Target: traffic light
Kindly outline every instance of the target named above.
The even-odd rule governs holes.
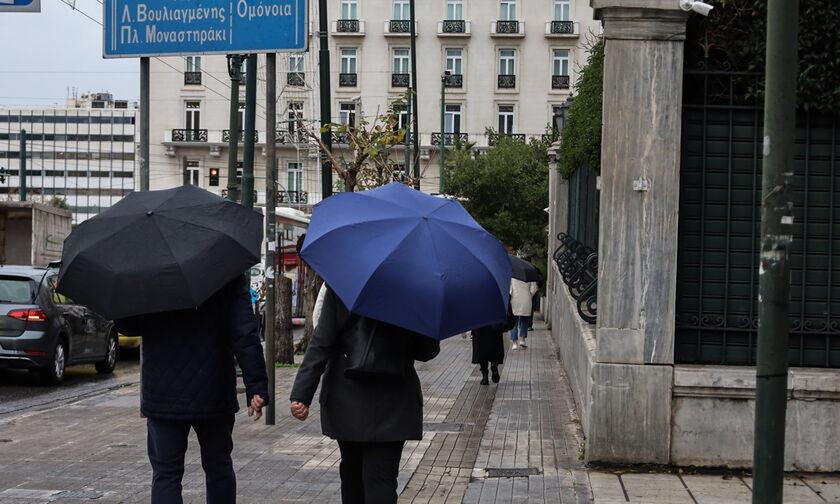
[[[210,168],[209,175],[209,185],[212,186],[219,186],[219,169],[217,168]]]

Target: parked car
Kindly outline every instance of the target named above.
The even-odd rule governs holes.
[[[0,271],[0,368],[25,368],[39,371],[47,382],[55,384],[63,381],[66,366],[93,362],[99,373],[111,373],[115,367],[118,351],[118,334],[112,323],[92,311],[55,291],[58,269],[27,266],[1,266]]]

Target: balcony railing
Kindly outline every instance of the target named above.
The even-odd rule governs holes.
[[[208,129],[172,129],[172,142],[208,142]]]
[[[357,73],[339,73],[339,87],[357,87]]]
[[[303,72],[289,72],[287,75],[287,85],[292,86],[305,86],[305,78]]]
[[[488,141],[488,145],[495,146],[499,142],[500,138],[504,137],[509,138],[515,141],[519,141],[524,143],[526,140],[526,134],[502,133],[496,133],[487,135]]]
[[[497,20],[496,23],[496,34],[515,34],[519,33],[519,21],[513,20]]]
[[[468,133],[443,133],[444,143],[445,146],[454,146],[457,138],[458,142],[466,143],[468,140]],[[431,136],[431,145],[440,145],[441,141],[441,132],[433,132]]]
[[[551,78],[551,85],[552,89],[568,89],[570,86],[570,76],[566,75],[553,75]]]
[[[410,74],[406,73],[392,73],[391,86],[393,87],[410,87]]]
[[[516,88],[516,75],[498,75],[498,88]]]
[[[231,130],[225,128],[222,132],[222,142],[230,142],[230,134]],[[244,138],[244,131],[240,130],[238,134],[237,141],[242,142]],[[257,142],[259,141],[259,134],[256,129],[254,132],[254,141]]]
[[[443,33],[466,33],[466,24],[464,20],[444,20],[442,29]]]
[[[594,324],[597,319],[597,292],[598,258],[597,251],[586,246],[581,242],[564,233],[559,233],[558,238],[560,245],[553,253],[553,258],[561,275],[563,282],[567,285],[570,295],[575,299],[579,315],[587,323]]]
[[[348,144],[348,140],[347,135],[346,133],[333,133],[332,136],[332,143],[335,144]]]
[[[306,204],[308,200],[308,192],[303,190],[295,191],[278,190],[276,195],[276,199],[277,203],[282,204]]]
[[[446,88],[463,88],[463,74],[452,74],[445,77],[444,84]]]
[[[276,142],[282,144],[290,144],[307,143],[307,139],[305,134],[301,131],[298,130],[294,131],[278,130],[275,132],[276,138]]]
[[[201,85],[202,81],[201,72],[184,72],[184,85]]]
[[[359,19],[338,19],[337,22],[337,32],[348,33],[359,33]]]
[[[574,34],[574,21],[551,21],[551,34]]]
[[[410,20],[389,20],[389,29],[390,33],[410,33]]]

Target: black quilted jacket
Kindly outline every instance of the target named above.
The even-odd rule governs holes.
[[[251,305],[247,282],[243,275],[228,284],[197,308],[132,317],[115,321],[118,330],[127,335],[141,335],[143,339],[142,385],[141,412],[150,418],[199,419],[235,413],[239,408],[236,395],[235,357],[242,370],[248,403],[254,394],[258,394],[268,402],[267,379],[264,358]]]

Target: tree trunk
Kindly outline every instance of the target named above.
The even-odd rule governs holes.
[[[276,278],[276,313],[274,321],[276,348],[275,361],[280,363],[289,364],[294,363],[294,356],[292,322],[292,281],[284,275],[278,275]]]
[[[318,293],[324,280],[313,270],[307,266],[303,266],[305,273],[304,293],[305,305],[305,313],[306,317],[305,322],[303,338],[296,344],[294,349],[295,353],[301,353],[305,352],[314,330],[314,321],[312,316]]]

